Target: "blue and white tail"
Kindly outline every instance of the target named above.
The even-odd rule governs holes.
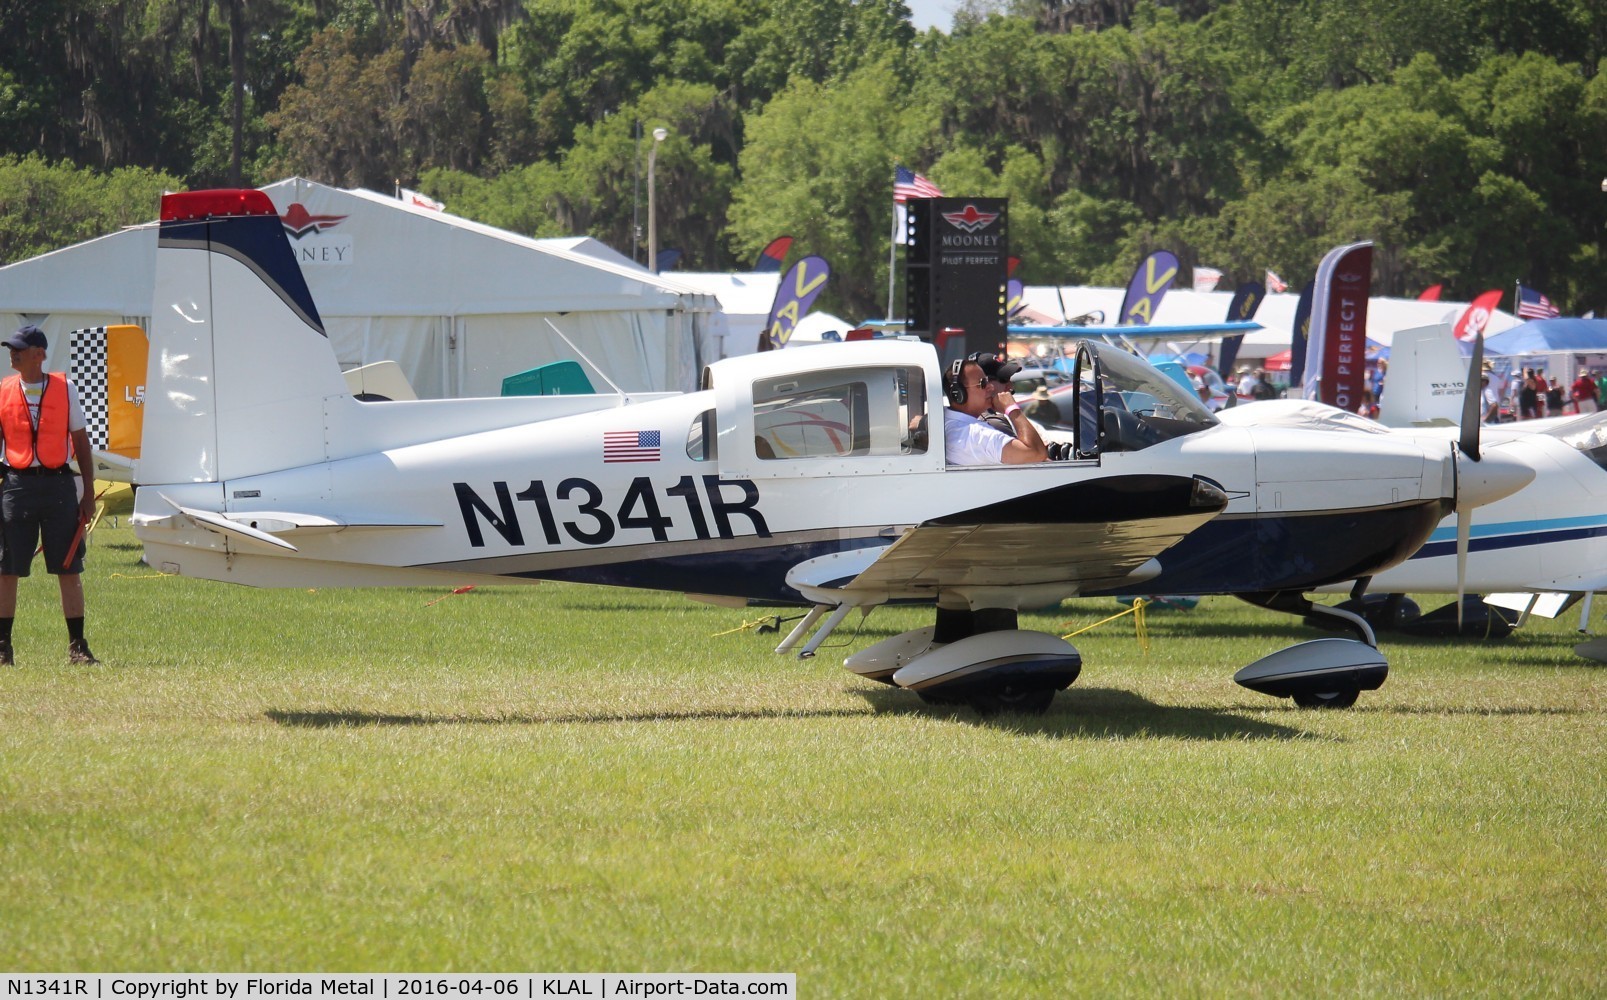
[[[350,396],[321,320],[271,201],[259,190],[230,190],[170,194],[163,197],[151,326],[142,451],[136,474],[142,484],[215,482],[322,462],[328,457],[326,409],[331,398]]]

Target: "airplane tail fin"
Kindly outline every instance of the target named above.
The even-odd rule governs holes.
[[[1380,422],[1390,426],[1456,425],[1462,418],[1466,393],[1470,391],[1477,397],[1479,385],[1467,385],[1467,361],[1462,357],[1448,323],[1414,329],[1397,331],[1392,342],[1387,383],[1380,404]]]
[[[316,308],[271,201],[259,190],[225,190],[171,194],[163,196],[150,336],[142,449],[136,475],[142,484],[214,482],[322,462],[327,455],[325,401],[349,394]]]

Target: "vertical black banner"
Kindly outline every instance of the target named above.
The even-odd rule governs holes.
[[[938,341],[943,362],[977,351],[1002,352],[1007,336],[1008,200],[995,198],[913,199],[907,203],[908,241],[906,248],[906,328],[927,340]],[[964,329],[964,337],[939,338],[946,328]]]

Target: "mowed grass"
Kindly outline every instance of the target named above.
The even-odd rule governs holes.
[[[772,654],[778,634],[720,633],[766,612],[712,608],[670,595],[576,587],[262,591],[155,576],[124,522],[97,531],[86,578],[97,667],[69,668],[53,580],[24,580],[16,668],[0,669],[0,969],[64,971],[792,971],[808,996],[1056,996],[1601,995],[1607,988],[1606,667],[1574,657],[1576,610],[1498,643],[1386,640],[1393,675],[1352,712],[1307,712],[1232,685],[1231,673],[1256,656],[1317,633],[1227,598],[1149,617],[1150,651],[1141,651],[1128,618],[1074,639],[1086,657],[1083,677],[1045,717],[978,719],[854,677],[841,668],[842,644],[807,662]],[[929,622],[925,609],[884,609],[831,640],[854,647]],[[1023,626],[1064,632],[1118,610],[1106,600],[1023,616]]]

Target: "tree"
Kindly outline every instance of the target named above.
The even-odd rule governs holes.
[[[337,185],[386,190],[403,171],[396,110],[403,102],[402,51],[386,44],[385,34],[330,27],[318,33],[297,61],[303,81],[287,88],[278,110],[265,116],[283,149],[279,170]]]
[[[184,189],[177,177],[137,168],[124,168],[104,173],[63,163],[51,164],[36,153],[25,156],[0,155],[0,264],[12,263],[130,226],[148,222],[156,216],[163,191]]]
[[[738,259],[749,260],[774,237],[785,232],[795,236],[794,252],[825,256],[835,274],[822,302],[860,316],[878,314],[884,309],[892,206],[892,173],[899,152],[920,150],[934,133],[917,109],[906,108],[896,73],[886,64],[868,65],[829,85],[797,80],[747,121],[739,182],[730,209],[732,247]]]

